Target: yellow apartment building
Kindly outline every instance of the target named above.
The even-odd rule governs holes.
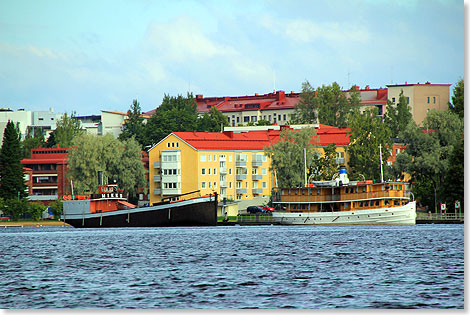
[[[271,161],[263,154],[263,147],[269,143],[266,135],[253,135],[239,134],[231,132],[216,133],[202,132],[176,132],[169,135],[149,150],[150,200],[151,204],[167,199],[177,198],[178,195],[187,194],[194,196],[210,194],[215,192],[219,194],[219,202],[224,199],[237,201],[248,200],[258,200],[262,203],[268,201],[271,193],[273,179],[269,170]]]
[[[270,170],[271,165],[270,160],[263,152],[265,146],[278,140],[281,130],[278,126],[268,126],[262,129],[216,132],[173,132],[149,150],[149,181],[150,195],[149,199],[151,204],[170,199],[175,199],[180,195],[187,194],[191,197],[218,192],[221,202],[224,198],[239,202],[242,208],[250,203],[256,205],[268,203],[273,188],[276,182],[273,174]],[[340,128],[323,125],[316,125],[317,137],[314,141],[318,146],[319,153],[323,156],[323,147],[331,143],[335,143],[337,152],[337,164],[347,165],[346,149],[349,142],[347,134],[348,128]],[[286,129],[290,126],[281,126]]]

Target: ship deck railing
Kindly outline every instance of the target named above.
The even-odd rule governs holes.
[[[358,201],[374,199],[384,199],[388,198],[403,199],[409,199],[410,195],[408,191],[397,190],[379,191],[374,192],[340,193],[329,195],[317,195],[316,191],[313,187],[311,190],[314,194],[302,194],[299,190],[297,195],[295,195],[295,189],[291,189],[291,195],[284,194],[280,196],[282,201],[275,201],[278,203],[299,203],[306,202],[310,203],[323,202],[333,202],[354,201]]]

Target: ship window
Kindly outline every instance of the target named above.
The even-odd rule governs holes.
[[[358,187],[355,187],[355,193],[358,193]]]
[[[390,201],[389,200],[385,200],[385,205],[389,205],[390,203]]]
[[[302,195],[305,195],[305,191],[306,190],[302,189]]]
[[[318,188],[317,190],[317,195],[321,194],[320,193],[320,190]]]
[[[292,205],[292,209],[296,210],[294,209],[296,209],[296,205],[294,205],[296,204]]]
[[[296,190],[294,192],[296,196],[298,193],[298,191]]]
[[[369,206],[369,202],[367,200],[365,203],[365,207],[368,207]]]
[[[395,200],[394,203],[394,205],[399,205],[399,201]]]
[[[399,186],[395,185],[395,190],[398,190],[398,187]]]
[[[375,204],[377,206],[379,206],[379,201],[376,201]]]
[[[361,202],[363,201],[359,202],[359,207],[363,207],[363,202]]]
[[[312,195],[313,195],[313,190],[309,190],[309,194]]]
[[[402,185],[398,185],[398,190],[401,190],[402,189]]]
[[[364,185],[362,188],[362,192],[365,192],[366,191],[366,187]]]

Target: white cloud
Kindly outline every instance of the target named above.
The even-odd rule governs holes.
[[[319,39],[322,39],[335,42],[353,42],[366,43],[371,37],[367,29],[359,25],[348,23],[316,23],[310,20],[296,19],[275,19],[269,16],[264,16],[261,20],[261,25],[274,33],[283,35],[287,38],[299,42],[309,43]]]
[[[236,55],[237,51],[233,48],[229,46],[222,45],[209,39],[203,32],[199,23],[186,17],[179,17],[171,23],[165,24],[156,24],[150,25],[148,30],[147,41],[151,48],[166,59],[182,62],[182,61],[206,59],[218,56]]]

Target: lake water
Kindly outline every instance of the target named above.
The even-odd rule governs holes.
[[[417,225],[413,226],[252,226],[147,228],[81,229],[65,227],[0,228],[0,309],[37,308],[157,308],[174,309],[203,308],[293,308],[306,309],[347,308],[464,308],[464,225]]]

